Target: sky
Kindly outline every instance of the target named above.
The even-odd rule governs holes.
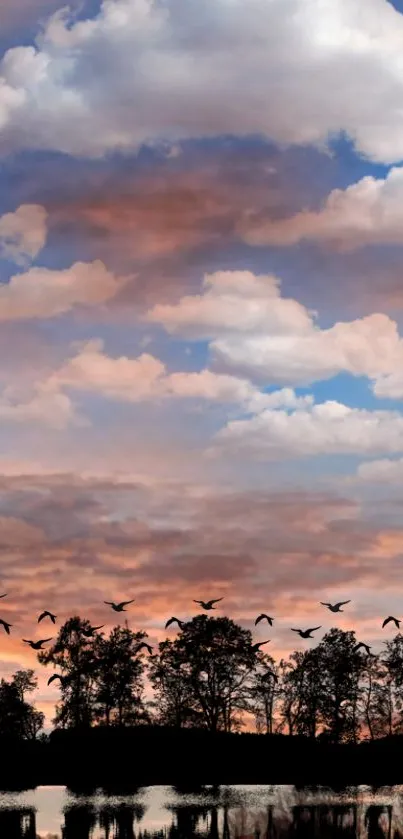
[[[272,639],[268,651],[276,658],[315,642],[302,641],[289,628],[321,625],[317,640],[333,625],[353,630],[377,652],[394,629],[380,627],[387,614],[402,616],[403,558],[403,3],[380,0],[153,0],[81,0],[67,6],[56,0],[1,0],[0,21],[0,588],[9,595],[0,601],[0,616],[13,624],[11,637],[0,636],[0,675],[37,665],[36,656],[20,639],[49,637],[49,627],[35,623],[43,608],[57,613],[59,623],[74,613],[110,628],[115,623],[103,600],[136,599],[127,614],[130,627],[147,631],[153,645],[177,629],[163,630],[168,616],[190,619],[197,609],[192,599],[224,598],[217,609],[253,631],[255,640]],[[37,704],[51,717],[58,692],[41,672]],[[319,601],[352,600],[336,620]],[[253,621],[262,610],[275,617],[272,631]]]

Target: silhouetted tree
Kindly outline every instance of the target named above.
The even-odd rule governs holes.
[[[383,698],[384,703],[383,707],[386,712],[386,734],[391,735],[397,733],[402,733],[403,729],[403,635],[399,632],[394,638],[386,643],[386,648],[385,652],[381,658],[381,662],[384,669],[383,680],[383,689],[379,691]],[[382,710],[378,705],[378,713]]]
[[[36,709],[33,704],[26,701],[26,694],[31,693],[37,688],[37,682],[33,670],[21,671],[16,672],[10,681],[2,679],[0,683],[0,735],[12,735],[27,739],[35,739],[44,724],[44,714]]]
[[[61,700],[56,709],[56,716],[54,720],[56,727],[69,727],[90,726],[95,716],[95,701],[96,661],[94,653],[94,639],[86,637],[82,631],[90,628],[90,622],[75,616],[66,621],[59,631],[55,644],[46,650],[38,653],[38,659],[40,663],[45,665],[52,664],[57,668],[57,672],[66,678],[60,686],[61,694]]]
[[[257,662],[262,654],[252,650],[252,637],[250,632],[242,628],[227,617],[216,618],[200,615],[185,624],[181,632],[174,641],[164,641],[159,648],[159,654],[153,657],[150,674],[159,701],[169,705],[171,698],[167,695],[174,670],[178,694],[181,688],[180,714],[186,706],[200,720],[200,724],[213,732],[220,730],[231,731],[240,724],[240,712],[248,708],[248,682]],[[168,664],[167,674],[164,667],[166,660]]]
[[[195,726],[199,722],[200,714],[197,708],[197,703],[189,679],[185,678],[188,672],[187,665],[183,658],[178,656],[177,650],[170,640],[159,643],[159,654],[152,657],[150,664],[149,674],[157,699],[150,704],[156,709],[155,718],[159,724],[183,728]]]
[[[249,708],[255,719],[256,729],[258,733],[263,733],[272,734],[274,730],[275,719],[276,701],[279,695],[278,681],[272,676],[270,670],[278,678],[279,671],[275,664],[274,659],[266,654],[262,654],[261,660],[252,675],[249,691],[249,697],[250,703]]]
[[[287,721],[289,734],[295,733],[312,737],[316,736],[320,719],[320,702],[323,689],[322,682],[321,665],[319,647],[302,652],[298,651],[290,655],[287,667],[283,667],[282,691],[283,697],[282,708],[283,718]]]
[[[115,724],[122,725],[129,725],[148,719],[144,701],[144,651],[137,652],[138,645],[148,637],[145,632],[139,632],[135,633],[127,627],[116,626],[112,631],[108,639],[100,635],[95,639],[93,648],[95,659],[94,675],[96,680],[94,690],[95,715],[97,720],[107,725]]]
[[[337,743],[347,740],[356,741],[359,726],[359,722],[357,713],[360,695],[359,675],[362,670],[364,657],[360,652],[353,652],[356,641],[354,632],[347,632],[333,627],[324,637],[321,642],[316,648],[321,677],[321,690],[319,700],[319,712],[322,724],[327,731],[331,740]]]

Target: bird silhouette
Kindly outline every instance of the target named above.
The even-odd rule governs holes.
[[[49,617],[53,624],[55,624],[55,623],[57,616],[53,614],[49,611],[45,610],[39,615],[38,619],[38,623],[40,623],[45,617]]]
[[[165,629],[175,622],[176,622],[181,630],[184,628],[185,623],[177,618],[173,616],[167,621],[165,625]]]
[[[137,646],[136,651],[137,652],[144,648],[148,650],[149,654],[152,655],[153,651],[153,650],[152,646],[145,642],[142,642]]]
[[[194,600],[192,601],[202,606],[203,609],[207,610],[211,610],[215,608],[214,604],[223,600],[223,597],[219,598],[210,600],[205,602],[204,601]]]
[[[10,633],[10,629],[13,625],[9,623],[8,623],[2,619],[0,619],[0,626],[1,624],[4,628],[5,632],[9,635]]]
[[[255,626],[259,624],[262,620],[266,619],[268,622],[271,627],[272,627],[274,618],[271,617],[264,613],[262,613],[256,618],[255,622]]]
[[[294,629],[292,627],[291,631],[297,632],[301,637],[305,639],[314,637],[311,634],[311,633],[321,628],[321,626],[317,626],[317,627],[306,629],[308,630]]]
[[[123,601],[117,604],[113,602],[105,601],[103,602],[107,605],[110,605],[114,611],[118,612],[127,611],[124,607],[134,602],[134,599],[127,601]]]
[[[270,669],[267,669],[265,673],[261,676],[261,679],[265,681],[271,678],[276,682],[278,682],[278,677],[274,671]]]
[[[3,593],[5,594],[0,595],[0,599],[1,599],[7,596],[7,593]]]
[[[251,651],[254,652],[258,652],[261,646],[266,644],[270,642],[270,639],[267,640],[262,642],[258,642],[251,645]]]
[[[48,642],[49,641],[53,639],[51,638],[47,638],[49,639],[44,639],[36,641],[34,641],[26,639],[22,639],[24,643],[26,643],[30,645],[32,649],[37,650],[41,650],[43,644]]]
[[[329,610],[334,613],[338,612],[342,612],[345,611],[340,608],[340,607],[347,604],[351,602],[351,600],[346,600],[348,601],[341,601],[335,604],[321,602],[321,605],[327,606]]]
[[[353,652],[357,652],[360,648],[364,648],[369,656],[370,655],[372,654],[370,652],[371,648],[372,647],[362,642],[360,642],[356,644],[353,649]]]
[[[63,687],[66,685],[69,680],[69,676],[61,676],[60,674],[54,673],[48,680],[47,684],[48,686],[54,681],[58,679],[59,679],[62,686]]]
[[[95,627],[89,626],[91,627],[82,630],[82,634],[86,637],[89,638],[93,637],[95,632],[100,629],[104,627],[104,625],[95,626]]]
[[[397,629],[401,629],[400,628],[401,619],[396,619],[396,618],[392,616],[388,616],[383,622],[382,624],[382,628],[384,628],[388,623],[393,622],[395,623]]]

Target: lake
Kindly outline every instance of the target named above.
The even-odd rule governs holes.
[[[395,839],[403,836],[403,786],[386,787],[375,790],[367,786],[351,787],[339,792],[320,787],[299,789],[292,786],[225,786],[217,788],[206,787],[189,794],[172,787],[143,787],[130,796],[107,795],[99,791],[90,795],[74,794],[62,787],[42,787],[22,793],[0,793],[0,839],[137,839],[193,839],[259,839],[295,837],[299,839],[328,839],[342,838]]]

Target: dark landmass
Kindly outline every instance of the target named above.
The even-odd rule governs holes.
[[[152,785],[176,785],[184,791],[197,789],[199,785],[262,784],[290,784],[303,787],[310,785],[330,786],[334,789],[360,784],[385,786],[403,783],[403,735],[355,744],[334,744],[299,736],[213,733],[197,730],[178,730],[156,727],[140,726],[126,729],[101,728],[78,730],[55,730],[46,741],[28,741],[1,737],[0,790],[20,790],[42,785],[65,785],[75,791],[89,794],[100,786],[112,792],[131,793],[140,787]]]

